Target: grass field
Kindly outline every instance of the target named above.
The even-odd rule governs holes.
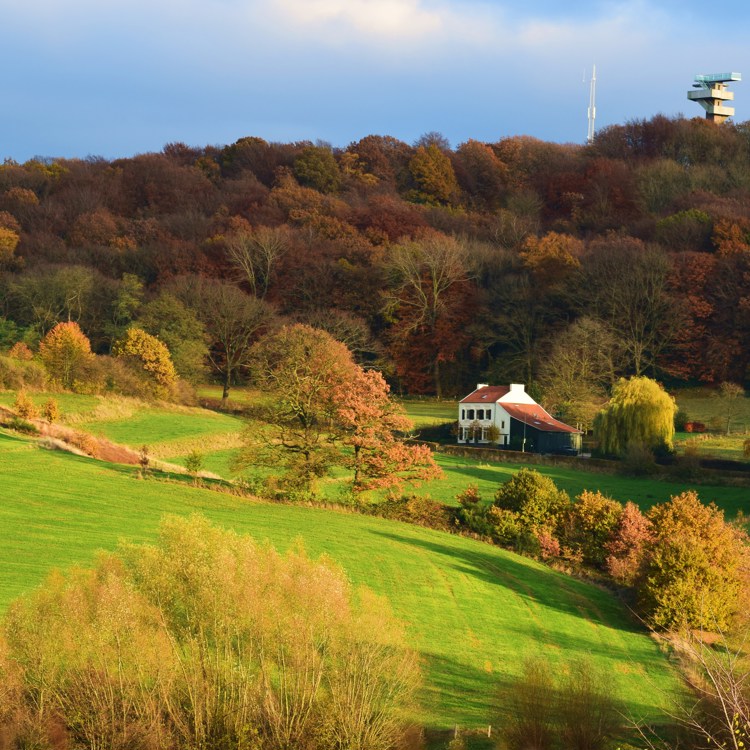
[[[427,399],[402,399],[400,402],[409,417],[417,428],[455,421],[457,418],[457,402],[453,401],[438,401]]]
[[[188,454],[195,449],[203,455],[203,470],[228,479],[237,478],[230,464],[240,444],[245,422],[239,417],[201,409],[167,406],[151,406],[129,399],[114,399],[68,394],[55,394],[63,412],[63,419],[76,427],[136,449],[148,444],[151,456],[184,466]],[[695,486],[694,483],[622,476],[541,465],[535,468],[552,479],[573,497],[585,490],[597,490],[623,502],[630,500],[645,508]],[[455,496],[470,484],[476,484],[485,499],[490,502],[497,487],[520,469],[522,464],[501,463],[482,463],[476,460],[436,453],[435,458],[445,473],[441,479],[404,490],[456,505]],[[714,502],[733,518],[739,509],[750,513],[750,492],[748,488],[705,484],[697,487],[701,500]],[[404,404],[413,420],[426,424],[454,418],[455,403],[408,399]],[[346,474],[336,470],[332,476],[321,481],[318,490],[325,499],[335,500],[340,497],[346,483]],[[13,394],[0,394],[0,403],[12,404]],[[41,405],[51,394],[33,394],[34,400]],[[369,498],[375,501],[384,495],[372,493]],[[248,396],[244,390],[237,389],[237,397]]]
[[[676,391],[675,396],[678,406],[686,412],[690,421],[700,421],[709,426],[716,419],[716,426],[721,430],[725,429],[726,421],[722,413],[722,402],[715,394],[715,390],[707,388],[692,388]],[[750,430],[750,397],[740,397],[733,404],[733,414],[730,426],[732,432],[745,432]]]
[[[750,459],[744,454],[744,442],[750,437],[747,433],[725,435],[710,433],[691,433],[681,432],[675,434],[675,447],[678,453],[684,453],[686,448],[690,447],[697,451],[698,456],[702,458],[717,458],[743,462],[747,463]]]
[[[574,497],[584,490],[598,491],[622,502],[631,500],[644,509],[689,489],[696,489],[703,502],[714,502],[723,509],[728,517],[734,517],[738,510],[750,511],[750,488],[744,487],[709,485],[697,485],[688,481],[672,481],[648,478],[629,477],[613,474],[587,472],[563,467],[538,465],[530,467],[553,479],[556,485]],[[432,498],[456,505],[455,495],[469,484],[477,485],[484,499],[490,501],[499,485],[522,468],[521,464],[490,464],[444,454],[436,454],[435,458],[444,470],[443,478],[423,485],[413,490],[417,494],[429,494]]]
[[[136,449],[147,444],[150,454],[155,458],[171,460],[177,457],[183,457],[195,449],[209,457],[213,452],[225,452],[240,445],[245,422],[241,418],[204,409],[167,405],[149,405],[134,399],[66,394],[34,393],[29,396],[39,407],[51,396],[58,401],[61,411],[61,421],[76,428]],[[15,396],[11,392],[0,393],[0,404],[11,406]]]
[[[518,675],[524,655],[542,652],[560,670],[571,657],[586,656],[607,672],[612,684],[634,714],[654,717],[666,694],[679,690],[679,683],[653,641],[635,625],[609,592],[553,572],[538,563],[477,542],[385,520],[302,507],[259,503],[180,484],[137,479],[134,469],[101,463],[63,453],[41,450],[32,441],[0,432],[0,611],[16,596],[38,584],[51,568],[89,563],[97,549],[113,549],[120,539],[139,541],[152,539],[163,513],[203,513],[217,523],[286,548],[299,537],[313,556],[326,552],[339,562],[355,584],[365,583],[390,599],[397,615],[407,623],[411,643],[423,654],[426,676],[420,721],[436,727],[480,727],[490,722],[489,708],[495,688]]]

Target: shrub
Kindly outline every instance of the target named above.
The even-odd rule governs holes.
[[[701,465],[701,458],[700,449],[694,438],[686,441],[683,454],[676,457],[674,465],[671,470],[672,474],[678,478],[683,479],[694,479],[700,477],[703,473]]]
[[[570,665],[569,673],[560,686],[558,703],[559,731],[562,746],[569,750],[602,750],[610,745],[611,740],[618,730],[620,710],[618,703],[610,694],[611,677],[597,670],[588,660],[581,660]]]
[[[557,538],[554,537],[550,531],[546,529],[538,530],[535,535],[539,545],[539,553],[543,560],[561,557],[561,545]]]
[[[70,444],[85,454],[93,458],[98,458],[100,455],[100,448],[97,439],[93,436],[84,432],[76,432],[67,440]]]
[[[57,747],[105,747],[114,750],[185,747],[245,750],[355,748],[384,750],[395,745],[401,731],[398,711],[409,707],[419,681],[417,659],[404,646],[403,629],[393,618],[386,602],[366,591],[353,592],[344,574],[328,560],[313,562],[299,549],[283,555],[196,518],[165,520],[156,546],[123,546],[117,555],[100,556],[95,570],[52,575],[41,589],[13,603],[7,617],[9,659],[20,666],[22,702],[32,703],[39,698],[39,685],[59,718],[62,735]],[[41,710],[36,732],[45,740],[34,745],[29,735],[18,745],[47,747]]]
[[[45,368],[37,362],[17,360],[0,355],[0,390],[18,390],[24,388],[29,388],[35,390],[43,390],[47,378]]]
[[[610,693],[611,680],[586,660],[580,660],[567,665],[562,670],[556,669],[545,660],[537,657],[525,660],[521,677],[498,695],[500,708],[509,709],[509,716],[500,718],[497,722],[501,727],[508,750],[551,750],[558,747],[567,750],[601,750],[609,746],[619,729],[620,704]],[[565,677],[555,679],[555,673],[567,673]]]
[[[550,750],[554,745],[556,725],[555,689],[550,665],[537,657],[524,661],[522,677],[514,683],[506,695],[502,695],[501,702],[511,710],[507,719],[496,722],[503,728],[505,739],[510,750]]]
[[[605,568],[616,582],[631,586],[635,583],[640,571],[645,550],[652,537],[651,523],[635,504],[629,501],[625,505],[609,540],[604,546],[607,556],[605,560]]]
[[[481,500],[481,496],[478,489],[478,485],[468,485],[468,486],[457,495],[456,494],[456,499],[463,508],[470,508],[476,506]]]
[[[689,416],[686,410],[678,408],[674,416],[674,428],[676,432],[683,432],[687,431],[687,426],[690,422]]]
[[[491,506],[488,511],[488,520],[490,524],[492,538],[497,543],[504,546],[519,547],[519,542],[524,534],[524,527],[519,517],[518,513],[495,506]]]
[[[7,423],[7,427],[12,430],[31,435],[39,434],[38,428],[32,423],[20,417],[12,417]]]
[[[19,390],[13,404],[13,408],[17,415],[23,419],[32,419],[38,417],[39,412],[37,407],[25,391]]]
[[[196,450],[192,450],[185,459],[185,465],[188,472],[197,478],[198,474],[201,470],[204,462],[204,458],[202,454]]]
[[[42,414],[45,420],[50,424],[59,420],[61,414],[58,403],[54,398],[49,398],[43,405],[42,410]]]
[[[597,492],[583,491],[570,507],[566,521],[564,539],[565,545],[574,553],[580,555],[583,562],[600,568],[604,566],[606,554],[605,544],[611,537],[619,522],[624,509],[620,503]]]
[[[33,353],[26,343],[22,342],[16,342],[10,349],[8,352],[8,356],[12,359],[20,361],[29,361],[33,359]]]
[[[9,658],[7,641],[0,635],[0,747],[6,748],[17,747],[21,726],[28,719],[23,702],[23,691],[20,671],[17,664]]]
[[[636,476],[647,476],[652,475],[657,472],[658,468],[656,462],[654,452],[643,443],[636,441],[632,441],[628,443],[622,457],[622,472],[627,475]]]
[[[448,531],[453,528],[451,509],[439,502],[428,498],[411,495],[397,498],[391,498],[383,502],[373,505],[371,511],[375,515],[394,520],[398,520],[434,529]]]
[[[101,368],[102,387],[105,391],[119,395],[144,399],[148,398],[149,392],[148,385],[143,377],[136,372],[121,358],[101,356],[97,358]]]
[[[497,507],[517,513],[522,524],[532,529],[539,529],[546,527],[552,529],[556,527],[570,504],[570,498],[565,491],[558,489],[552,480],[535,470],[524,468],[517,472],[514,476],[499,487],[495,494],[494,503]]]

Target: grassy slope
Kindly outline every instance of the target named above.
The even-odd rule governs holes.
[[[244,421],[237,417],[204,410],[175,407],[151,407],[126,399],[110,399],[65,394],[57,396],[64,415],[82,429],[135,448],[147,444],[154,457],[183,465],[190,450],[197,450],[204,455],[203,469],[223,477],[233,477],[231,461],[240,442]],[[666,481],[578,471],[562,467],[538,466],[538,470],[551,478],[573,498],[585,489],[598,490],[621,501],[631,500],[646,508],[694,486],[691,482]],[[455,496],[469,484],[476,484],[485,499],[490,501],[498,485],[522,468],[516,464],[490,464],[454,456],[436,454],[436,459],[445,472],[443,478],[408,490],[448,503],[455,504]],[[732,518],[739,510],[750,511],[750,491],[742,487],[703,485],[696,488],[704,502],[715,502]],[[405,404],[411,418],[424,425],[454,416],[456,403],[408,399]],[[321,493],[332,500],[337,497],[346,479],[340,471],[320,484]],[[0,394],[0,403],[12,403],[11,393]],[[41,404],[48,394],[34,394],[33,399]],[[237,398],[247,394],[238,390]]]
[[[313,556],[325,552],[341,563],[354,583],[364,583],[389,597],[398,616],[408,623],[411,641],[425,656],[427,678],[423,694],[424,711],[419,719],[432,726],[480,726],[489,722],[488,708],[494,686],[518,674],[523,655],[542,652],[558,663],[584,654],[603,667],[633,712],[652,715],[663,699],[662,692],[677,690],[677,682],[652,640],[635,628],[610,593],[555,573],[537,563],[470,540],[377,519],[308,508],[257,503],[178,484],[136,480],[133,468],[123,468],[36,448],[32,442],[0,432],[0,575],[0,610],[14,597],[40,582],[50,568],[89,563],[96,548],[112,549],[121,537],[138,541],[153,538],[161,514],[202,512],[216,522],[285,548],[300,536]]]
[[[594,491],[599,490],[604,494],[624,502],[630,499],[644,509],[691,488],[696,489],[703,502],[714,502],[725,511],[727,517],[734,517],[738,510],[750,511],[750,490],[746,487],[707,485],[696,485],[687,480],[683,482],[631,477],[601,473],[593,473],[553,466],[528,466],[552,478],[557,485],[574,497],[586,489]],[[435,457],[444,470],[444,478],[417,488],[415,492],[428,494],[435,499],[455,504],[455,495],[468,484],[477,484],[484,499],[491,500],[499,484],[505,481],[522,468],[519,464],[487,464],[456,456],[439,454]]]

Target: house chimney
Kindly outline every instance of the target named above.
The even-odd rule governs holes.
[[[483,388],[488,387],[488,384],[484,383],[478,383],[476,387],[476,390],[479,390]]]
[[[510,386],[510,392],[525,392],[525,384],[511,383]]]

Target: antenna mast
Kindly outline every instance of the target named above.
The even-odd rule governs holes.
[[[590,81],[590,92],[588,112],[588,124],[587,143],[590,144],[594,141],[595,128],[596,108],[595,104],[596,96],[596,67],[593,65],[592,77]]]

